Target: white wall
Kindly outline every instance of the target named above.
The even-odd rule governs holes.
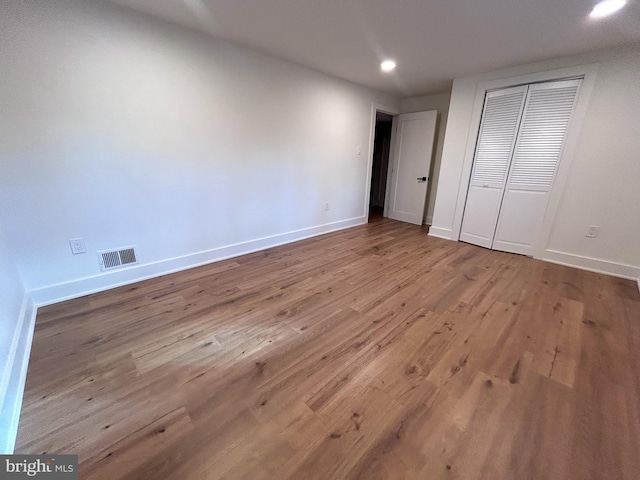
[[[429,177],[430,177],[427,196],[424,223],[431,225],[433,216],[437,191],[441,160],[446,128],[451,92],[443,93],[404,99],[400,102],[401,113],[411,113],[425,111],[436,110],[438,113],[436,128],[436,138]]]
[[[463,165],[470,152],[468,139],[477,134],[478,125],[472,120],[478,85],[494,80],[520,76],[580,65],[597,64],[597,72],[592,77],[592,88],[581,125],[575,135],[574,149],[562,158],[561,165],[567,162],[570,166],[563,191],[554,193],[558,199],[557,213],[550,223],[550,233],[541,258],[589,269],[601,271],[621,276],[637,278],[640,274],[640,216],[637,209],[640,204],[640,163],[638,155],[640,149],[640,44],[621,48],[548,61],[456,80],[454,81],[444,144],[432,232],[446,238],[457,239],[459,233],[456,228],[456,211],[461,209],[459,193],[465,190],[469,181],[463,174]],[[597,225],[601,227],[598,239],[587,239],[585,235],[588,225]]]
[[[40,304],[121,283],[366,221],[366,192],[369,176],[372,102],[398,106],[394,98],[119,7],[108,2],[8,0],[0,8],[0,112],[0,217],[25,284]],[[95,251],[136,244],[141,267],[101,275]],[[67,241],[75,237],[85,238],[88,254],[72,256]],[[326,201],[332,202],[330,212],[323,209]]]

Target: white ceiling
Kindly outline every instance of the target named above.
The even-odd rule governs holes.
[[[404,98],[449,90],[453,78],[535,61],[640,41],[640,0],[630,0],[627,7],[610,18],[598,21],[590,21],[587,16],[596,0],[252,0],[111,0],[118,3],[321,71]],[[379,68],[380,59],[395,58],[398,68],[391,74],[383,74]]]

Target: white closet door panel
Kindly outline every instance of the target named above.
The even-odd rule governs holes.
[[[486,96],[471,176],[461,231],[460,240],[490,248],[494,236],[503,193],[528,86],[523,86],[490,92]]]
[[[581,80],[568,81],[531,85],[529,91],[521,126],[512,161],[507,188],[528,189],[540,191],[550,191],[562,150],[564,140]]]
[[[517,87],[487,93],[486,97],[471,177],[471,185],[477,185],[481,186],[488,185],[495,188],[503,188],[505,182],[514,145],[515,138],[527,89],[523,87]]]
[[[503,192],[503,188],[487,187],[482,187],[471,185],[469,188],[464,216],[464,226],[460,236],[460,240],[491,249],[495,230],[495,219],[497,218],[500,208],[500,204]]]
[[[492,248],[509,252],[532,255],[562,151],[563,143],[582,80],[573,80],[530,85],[514,151]]]
[[[534,252],[531,240],[536,238],[547,203],[547,192],[511,189],[505,192],[503,203],[495,236],[492,246],[493,249],[532,256]]]

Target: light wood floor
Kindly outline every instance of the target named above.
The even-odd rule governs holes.
[[[384,219],[363,226],[39,309],[16,453],[78,453],[82,479],[417,479],[640,479],[640,299],[636,283],[426,236],[426,229]]]

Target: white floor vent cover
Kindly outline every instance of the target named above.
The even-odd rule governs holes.
[[[98,252],[100,267],[102,271],[125,266],[137,263],[137,260],[134,247],[125,247],[120,249],[107,251],[102,251]]]

